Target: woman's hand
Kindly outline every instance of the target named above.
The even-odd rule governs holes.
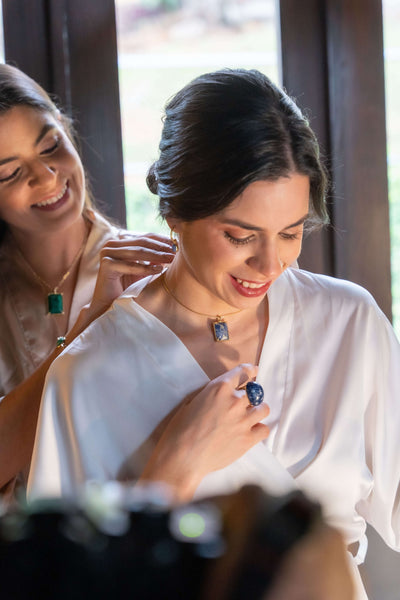
[[[78,335],[93,321],[106,311],[114,300],[130,285],[146,276],[161,273],[165,265],[171,263],[175,255],[172,249],[172,242],[168,237],[158,234],[151,233],[142,235],[137,235],[126,233],[121,238],[108,241],[100,252],[100,264],[93,296],[89,305],[83,307],[76,322],[67,337],[68,344]]]
[[[172,241],[165,236],[151,233],[140,235],[126,233],[121,239],[108,241],[100,253],[100,265],[94,293],[91,303],[91,307],[94,312],[99,311],[104,312],[117,297],[130,285],[146,276],[160,273],[166,264],[171,263],[175,255],[172,249]]]
[[[106,311],[114,300],[130,285],[146,276],[161,273],[165,265],[171,263],[175,255],[172,249],[172,242],[168,237],[158,234],[150,233],[142,235],[137,235],[126,233],[121,238],[108,241],[100,252],[100,264],[94,292],[90,304],[83,308],[69,336],[69,342],[86,328],[90,323]]]
[[[269,434],[269,427],[259,422],[269,415],[269,407],[264,402],[255,407],[250,405],[245,390],[238,388],[257,375],[257,366],[243,364],[215,379],[203,388],[201,392],[182,403],[170,418],[141,476],[141,480],[157,480],[165,482],[171,487],[179,501],[189,501],[197,487],[207,473],[228,466]]]

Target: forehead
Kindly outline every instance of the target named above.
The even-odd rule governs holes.
[[[0,114],[0,153],[6,147],[15,143],[30,143],[40,132],[46,125],[57,127],[60,123],[51,113],[30,107],[26,106],[16,106]]]
[[[300,219],[308,212],[309,206],[310,185],[308,176],[295,173],[287,177],[283,177],[276,180],[258,181],[249,184],[241,194],[227,207],[215,217],[222,222],[232,219],[238,219],[262,228],[276,227],[282,228]]]

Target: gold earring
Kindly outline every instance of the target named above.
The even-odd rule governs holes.
[[[174,238],[174,228],[170,229],[170,238],[172,242],[172,248],[175,253],[179,250],[179,245],[178,240],[175,236]]]

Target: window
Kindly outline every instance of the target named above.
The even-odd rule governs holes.
[[[400,6],[398,0],[383,0],[385,64],[386,108],[386,117],[388,152],[388,167],[391,243],[392,294],[393,298],[393,323],[397,334],[400,338],[400,43],[399,39],[400,29]]]
[[[150,164],[157,158],[163,106],[168,99],[185,84],[202,73],[226,67],[256,68],[264,72],[274,80],[278,81],[278,58],[276,28],[275,0],[116,0],[119,75],[127,217],[128,226],[133,230],[148,231],[163,231],[163,224],[156,217],[157,199],[147,190],[145,179]]]

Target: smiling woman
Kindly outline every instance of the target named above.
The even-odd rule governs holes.
[[[268,314],[264,303],[260,304],[271,285],[289,265],[295,262],[300,254],[304,223],[309,211],[309,179],[306,175],[295,174],[273,181],[257,181],[250,183],[234,201],[216,214],[186,222],[170,216],[166,219],[170,227],[179,235],[180,249],[172,268],[164,275],[166,285],[174,299],[188,310],[201,315],[201,310],[208,306],[208,312],[216,314],[212,326],[216,323],[227,322],[221,318],[229,316],[229,335],[227,323],[224,340],[230,340],[231,360],[226,357],[222,361],[218,354],[207,351],[205,370],[213,377],[236,365],[238,360],[258,364],[260,348],[254,341],[257,337],[255,328],[262,328],[266,331]],[[162,320],[172,328],[177,317],[176,308],[172,304],[168,316],[163,315]],[[192,320],[192,326],[200,336],[206,321],[204,316]],[[196,353],[193,343],[188,339],[187,346]],[[253,343],[249,339],[249,333],[254,334]],[[145,290],[141,297],[145,299]]]
[[[160,480],[169,484],[176,501],[233,491],[245,483],[255,483],[277,495],[298,485],[323,504],[325,517],[342,532],[358,563],[365,557],[365,521],[370,521],[392,547],[400,548],[400,508],[397,501],[400,476],[398,433],[400,425],[400,349],[391,327],[368,292],[352,283],[301,271],[293,264],[300,253],[304,227],[326,220],[325,196],[326,179],[315,136],[295,103],[259,71],[222,70],[198,77],[178,92],[166,107],[159,157],[149,171],[148,186],[159,198],[159,210],[179,240],[176,258],[162,276],[134,284],[113,305],[112,309],[89,327],[53,364],[45,389],[30,478],[30,497],[76,495],[87,479]],[[251,406],[244,385],[255,378],[264,390],[264,402]],[[359,599],[366,598],[357,571],[353,568]],[[212,336],[212,327],[223,322],[222,334]]]
[[[126,285],[150,273],[160,272],[163,264],[170,262],[173,256],[170,242],[161,236],[135,236],[114,226],[93,209],[86,187],[84,169],[75,145],[71,124],[40,86],[16,68],[0,63],[0,501],[12,495],[18,476],[22,489],[29,466],[41,392],[48,365],[64,346],[93,318],[103,312]],[[80,310],[90,302],[90,309]],[[98,271],[98,284],[95,288]]]
[[[17,220],[15,229],[19,231],[24,226],[27,231],[35,227],[35,219],[42,219],[44,214],[51,214],[51,218],[61,217],[57,210],[62,205],[69,204],[68,200],[73,198],[72,204],[77,214],[71,214],[71,220],[81,216],[84,202],[84,178],[83,169],[75,148],[63,130],[60,120],[50,115],[25,106],[19,106],[0,116],[0,147],[3,155],[0,161],[0,179],[2,199],[2,219],[8,221],[7,217],[12,215],[11,222]],[[15,212],[19,207],[21,214],[21,222]],[[24,189],[25,181],[29,185]],[[8,205],[12,208],[7,211]],[[53,221],[49,220],[50,227]],[[32,194],[27,194],[28,189]]]

